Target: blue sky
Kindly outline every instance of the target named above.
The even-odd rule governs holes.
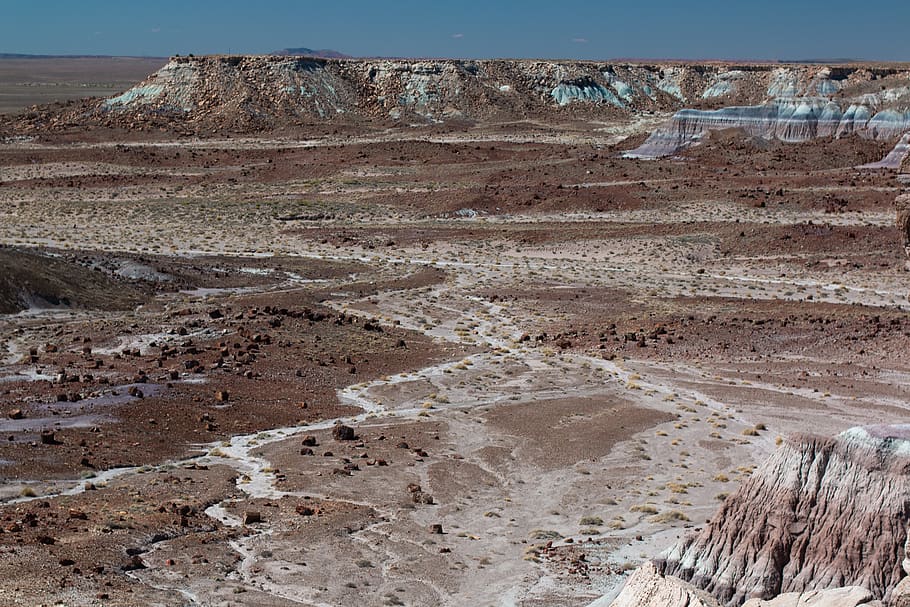
[[[874,4],[837,0],[696,0],[692,1],[650,0],[602,1],[564,0],[484,1],[344,0],[340,1],[242,0],[0,0],[0,53],[154,55],[226,53],[263,53],[287,47],[330,48],[358,56],[454,57],[524,57],[598,59],[621,58],[715,58],[734,59],[851,58],[910,61],[910,0],[880,0]]]

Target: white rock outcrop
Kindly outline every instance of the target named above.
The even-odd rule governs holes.
[[[613,601],[609,607],[720,607],[719,603],[705,592],[677,578],[660,574],[655,565],[649,561],[641,566],[630,576],[620,594]]]
[[[786,593],[769,600],[751,599],[744,603],[742,607],[855,607],[864,606],[869,607],[882,606],[881,602],[874,599],[869,591],[860,587],[845,587],[823,590],[815,590],[802,593]]]

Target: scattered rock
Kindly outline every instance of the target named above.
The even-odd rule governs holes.
[[[139,555],[132,555],[128,561],[122,566],[122,571],[132,571],[146,569],[147,567]]]
[[[350,441],[355,440],[356,436],[353,428],[350,427],[343,424],[337,424],[333,427],[332,432],[333,438],[337,441]]]

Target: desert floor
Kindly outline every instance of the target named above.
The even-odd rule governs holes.
[[[0,149],[0,255],[39,249],[86,279],[71,289],[68,306],[39,301],[29,310],[0,317],[0,495],[0,574],[6,599],[15,605],[584,605],[616,588],[630,570],[712,516],[717,504],[789,433],[834,434],[853,425],[903,419],[910,403],[910,284],[892,205],[901,188],[893,173],[851,168],[882,157],[888,146],[860,140],[783,145],[723,132],[677,159],[640,161],[619,158],[661,118],[631,124],[488,124],[460,132],[416,128],[227,139],[110,134],[8,141]]]

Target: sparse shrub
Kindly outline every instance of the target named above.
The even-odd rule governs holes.
[[[658,523],[666,523],[678,521],[689,521],[690,519],[682,512],[675,510],[664,512],[651,517],[648,521]]]
[[[558,540],[564,538],[561,534],[556,531],[552,530],[535,529],[530,532],[529,536],[531,539],[544,541],[553,540]]]

